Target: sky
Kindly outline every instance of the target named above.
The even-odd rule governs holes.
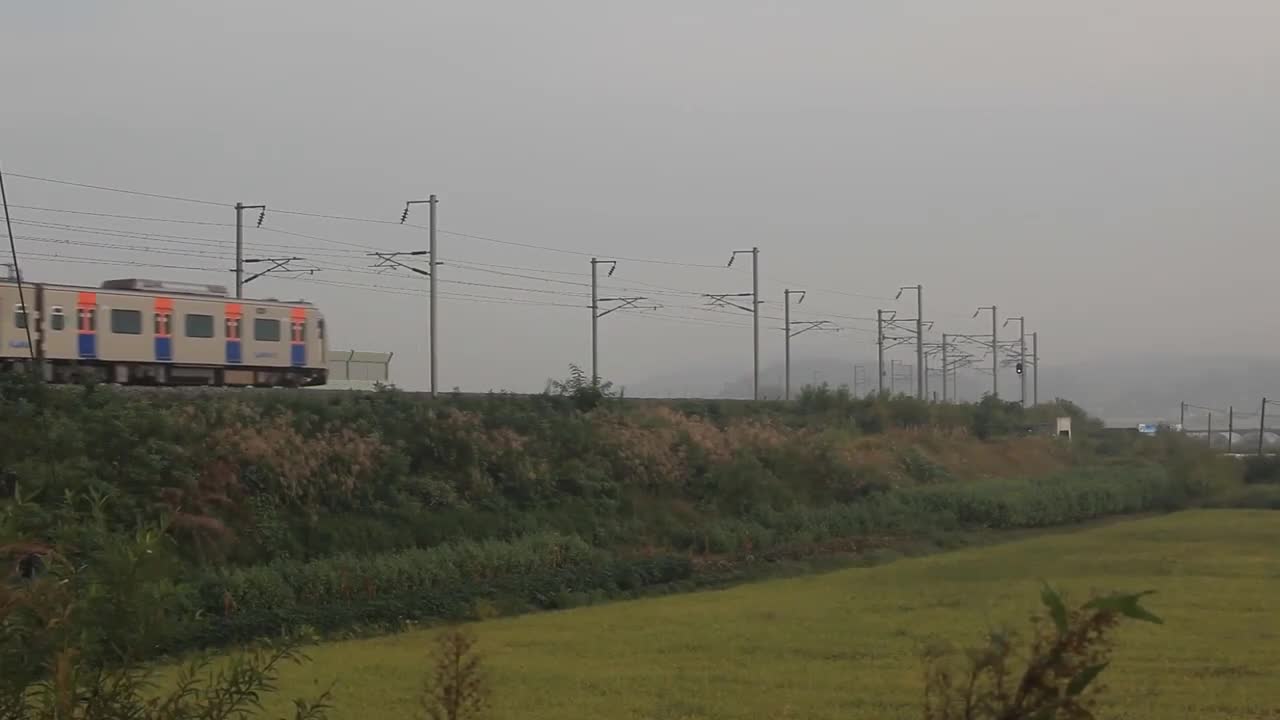
[[[701,294],[751,291],[749,256],[724,267],[732,251],[760,247],[762,366],[782,362],[783,289],[808,290],[795,320],[828,320],[841,331],[808,333],[793,339],[793,359],[872,360],[878,307],[913,316],[912,294],[895,301],[899,286],[921,284],[932,334],[990,332],[973,309],[992,304],[1038,333],[1045,368],[1114,356],[1211,351],[1266,356],[1280,349],[1271,289],[1280,258],[1280,92],[1280,4],[1273,0],[871,1],[656,0],[624,4],[597,0],[349,3],[330,0],[196,3],[11,0],[0,5],[0,157],[26,279],[95,284],[112,276],[232,283],[234,202],[268,205],[262,230],[247,212],[247,257],[299,256],[314,275],[259,277],[246,295],[309,299],[327,315],[334,348],[394,352],[392,379],[408,389],[426,386],[426,283],[419,274],[375,271],[366,252],[426,249],[426,206],[414,206],[408,226],[397,226],[405,201],[439,196],[440,388],[534,390],[590,359],[589,258],[618,259],[616,273],[600,280],[602,297],[646,296],[649,310],[615,312],[600,319],[600,375],[625,385],[681,375],[740,379],[752,366],[750,315],[707,308]],[[22,175],[199,200],[184,202],[34,180]],[[382,220],[376,223],[312,217],[299,212]]]

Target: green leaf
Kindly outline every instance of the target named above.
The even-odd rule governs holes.
[[[1069,683],[1066,689],[1067,696],[1076,696],[1082,693],[1088,686],[1101,672],[1107,668],[1109,661],[1087,667],[1074,677]]]
[[[1064,602],[1058,592],[1056,591],[1046,582],[1043,586],[1041,593],[1041,598],[1043,603],[1047,607],[1060,635],[1066,633],[1068,628],[1068,612]]]
[[[1146,591],[1141,593],[1131,594],[1116,594],[1096,599],[1087,604],[1086,608],[1105,611],[1115,612],[1129,618],[1156,624],[1163,624],[1163,620],[1140,605],[1142,597],[1153,594],[1155,591]]]

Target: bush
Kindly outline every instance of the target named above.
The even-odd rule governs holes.
[[[984,644],[961,653],[946,646],[936,646],[926,651],[924,720],[1050,720],[1056,718],[1083,720],[1092,719],[1102,687],[1096,678],[1110,666],[1113,637],[1123,620],[1132,620],[1160,624],[1162,620],[1141,606],[1141,599],[1151,593],[1115,594],[1100,597],[1070,610],[1057,592],[1046,585],[1041,595],[1046,614],[1034,620],[1033,632],[1025,648],[1018,647],[1019,636],[1011,631],[990,631]]]
[[[693,574],[689,558],[677,556],[630,557],[614,556],[575,537],[543,534],[511,541],[459,542],[432,548],[370,556],[338,555],[308,562],[282,560],[263,565],[210,574],[198,581],[197,604],[190,615],[205,618],[172,637],[169,649],[271,636],[304,626],[324,632],[360,626],[397,627],[408,621],[457,620],[473,617],[479,608],[506,608],[508,612],[559,607],[565,597],[601,591],[614,594],[627,593],[688,578]]]
[[[1280,456],[1270,455],[1262,455],[1260,456],[1250,456],[1244,459],[1244,466],[1243,481],[1248,484],[1280,484]]]

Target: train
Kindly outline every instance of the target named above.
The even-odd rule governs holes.
[[[223,286],[129,278],[106,281],[94,287],[0,280],[0,369],[39,368],[46,381],[54,383],[99,382],[123,384],[282,387],[320,386],[327,383],[325,318],[321,312],[309,302],[232,298]]]

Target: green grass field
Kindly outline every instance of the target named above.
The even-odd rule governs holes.
[[[1142,520],[882,565],[700,593],[484,622],[474,625],[495,686],[492,717],[524,720],[582,718],[918,718],[921,682],[920,646],[931,638],[974,641],[987,626],[1022,625],[1037,606],[1040,579],[1048,579],[1078,601],[1092,590],[1157,590],[1146,604],[1166,620],[1164,627],[1138,624],[1123,632],[1115,663],[1104,677],[1114,718],[1280,718],[1280,514],[1266,511],[1200,511]],[[331,644],[309,649],[312,663],[285,671],[282,696],[308,695],[335,681],[336,719],[412,718],[432,636],[423,632]],[[284,713],[283,701],[268,709]]]

